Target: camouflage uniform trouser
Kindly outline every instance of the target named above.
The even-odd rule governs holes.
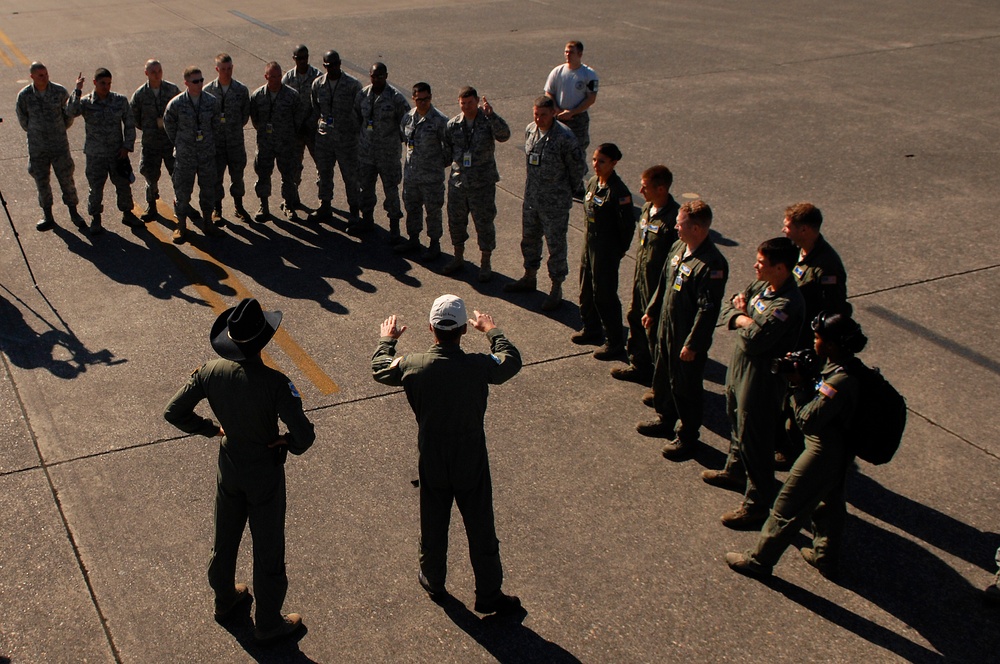
[[[55,171],[62,193],[62,202],[68,206],[77,206],[79,201],[73,177],[75,166],[69,151],[56,154],[45,152],[29,153],[28,172],[34,178],[38,192],[38,203],[44,209],[53,207],[53,196],[50,184],[51,171]]]
[[[304,159],[306,148],[316,164],[315,139],[314,134],[310,133],[307,135],[296,135],[293,142],[294,161],[295,165],[294,170],[293,179],[295,187],[295,196],[292,200],[297,204],[299,201],[298,189],[302,179],[302,175],[304,168]]]
[[[562,283],[568,274],[567,248],[567,236],[569,220],[569,209],[544,210],[532,208],[525,202],[522,207],[522,237],[521,246],[525,269],[537,270],[541,264],[543,237],[548,247],[549,255],[547,266],[550,279],[554,282]]]
[[[472,188],[462,186],[448,185],[448,225],[452,246],[464,245],[468,238],[468,218],[471,213],[476,230],[479,249],[485,252],[494,250],[496,246],[495,220],[497,212],[495,201],[496,193],[496,185],[492,183],[486,185]]]
[[[205,219],[210,221],[212,211],[215,207],[217,190],[217,173],[215,161],[215,153],[207,154],[200,154],[177,161],[173,173],[173,184],[175,195],[175,215],[178,219],[188,216],[195,179],[197,177],[199,189],[199,206]]]
[[[360,162],[359,177],[359,200],[361,212],[368,217],[373,214],[376,202],[375,190],[377,179],[381,178],[384,196],[383,207],[389,219],[401,219],[403,215],[400,208],[399,193],[399,185],[402,179],[402,169],[399,154],[377,155],[374,163],[364,160]]]
[[[161,174],[161,164],[166,168],[168,175],[173,176],[175,161],[171,147],[152,146],[142,145],[140,156],[140,174],[144,177],[146,184],[145,199],[151,208],[155,206],[156,200],[160,197],[158,184]]]
[[[567,127],[570,128],[577,140],[580,148],[584,155],[585,173],[589,172],[590,155],[586,152],[590,143],[589,128],[589,112],[584,112],[564,122]],[[583,181],[586,181],[586,176]]]
[[[334,193],[334,173],[335,167],[339,161],[341,175],[344,182],[346,199],[351,210],[355,211],[359,209],[358,172],[359,168],[357,143],[345,145],[337,145],[335,141],[326,137],[317,137],[316,142],[315,156],[318,175],[317,185],[318,189],[318,197],[321,202],[332,201]]]
[[[89,186],[88,212],[91,216],[101,214],[103,210],[104,187],[109,176],[117,194],[117,206],[120,211],[125,212],[131,210],[134,205],[130,182],[127,176],[119,175],[117,167],[117,153],[105,155],[86,155],[86,164],[85,171]]]
[[[288,205],[299,202],[297,188],[294,180],[296,164],[295,152],[289,149],[277,154],[270,146],[258,146],[254,162],[254,168],[257,178],[255,185],[255,194],[262,200],[269,198],[272,190],[271,177],[276,164],[281,177],[281,193],[283,201]]]
[[[426,208],[427,228],[427,234],[430,239],[439,239],[443,234],[443,223],[442,210],[445,200],[445,186],[443,181],[430,183],[410,182],[404,179],[403,186],[403,202],[406,212],[406,231],[408,236],[413,238],[418,236],[423,228],[424,209]]]
[[[216,197],[217,205],[220,205],[225,196],[224,175],[228,167],[231,182],[229,193],[234,198],[243,198],[245,194],[244,172],[248,161],[246,150],[244,145],[229,147],[217,143],[215,161],[217,178]]]

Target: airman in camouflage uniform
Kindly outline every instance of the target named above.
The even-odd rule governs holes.
[[[522,239],[521,244],[525,273],[520,279],[505,286],[505,292],[530,292],[536,290],[536,276],[541,263],[543,237],[548,246],[549,256],[547,265],[551,283],[550,294],[541,307],[545,311],[552,311],[559,307],[562,301],[561,285],[568,274],[567,250],[567,236],[573,189],[585,173],[584,157],[575,136],[565,125],[555,121],[555,103],[551,98],[542,96],[534,101],[534,122],[527,126],[525,132],[526,176],[524,200],[522,207]]]
[[[493,109],[489,102],[483,97],[481,107],[478,93],[473,87],[464,87],[459,94],[459,104],[462,112],[448,122],[446,135],[451,154],[452,164],[448,185],[448,225],[455,258],[441,271],[447,275],[464,268],[464,245],[468,237],[468,218],[471,213],[476,228],[478,243],[482,255],[479,281],[486,282],[492,277],[491,256],[495,248],[496,184],[500,179],[495,160],[496,143],[509,140],[511,133],[509,126]]]
[[[309,63],[309,51],[306,46],[300,44],[296,48],[292,56],[296,66],[284,73],[281,82],[299,93],[302,103],[308,108],[313,83],[321,76],[321,72]],[[304,157],[306,148],[316,164],[315,143],[315,124],[306,122],[298,127],[293,144],[294,148],[295,168],[294,178],[295,188],[295,198],[291,201],[286,200],[286,214],[290,206],[291,217],[295,216],[293,212],[301,207],[298,189],[301,182],[304,165]]]
[[[173,237],[175,243],[185,242],[187,214],[196,176],[199,184],[199,203],[202,213],[205,235],[216,236],[222,234],[211,222],[212,212],[215,206],[217,191],[216,153],[215,138],[220,130],[220,104],[216,98],[202,92],[204,76],[198,67],[188,67],[184,73],[186,91],[173,99],[168,103],[164,116],[165,131],[174,145],[175,166],[173,176],[173,185],[175,193],[175,213],[178,225]]]
[[[311,221],[331,220],[335,165],[339,163],[352,222],[356,222],[359,210],[358,173],[358,146],[360,125],[354,107],[355,101],[361,90],[361,84],[356,78],[342,71],[339,52],[332,50],[324,54],[323,62],[327,72],[313,82],[310,96],[313,126],[316,132],[315,140],[316,146],[315,156],[318,173],[318,196],[321,207],[309,216]]]
[[[146,222],[156,218],[156,200],[160,197],[158,184],[161,174],[161,164],[166,167],[168,174],[172,176],[174,168],[173,147],[164,129],[163,116],[168,102],[181,92],[177,85],[163,79],[163,71],[161,63],[153,58],[145,64],[145,73],[148,80],[133,93],[130,103],[136,127],[141,132],[140,173],[144,177],[146,184],[145,197],[146,205],[141,218]]]
[[[217,178],[216,201],[213,219],[222,226],[222,201],[224,197],[224,174],[228,167],[231,182],[230,193],[234,201],[236,218],[249,222],[249,214],[242,205],[245,192],[244,173],[247,163],[244,129],[250,117],[250,99],[248,87],[233,77],[233,61],[229,54],[221,53],[215,57],[215,68],[219,76],[203,88],[205,92],[217,98],[220,103],[220,132],[215,136],[216,146],[216,168]]]
[[[399,199],[399,185],[402,179],[400,123],[411,108],[403,95],[387,82],[387,69],[385,63],[377,62],[370,67],[370,85],[364,88],[355,101],[356,114],[360,122],[359,161],[360,165],[359,186],[359,200],[362,216],[361,222],[348,230],[353,234],[360,234],[374,227],[373,214],[376,201],[375,189],[377,178],[381,178],[384,195],[383,207],[389,219],[390,242],[394,244],[400,242],[399,221],[402,217]]]
[[[423,227],[424,208],[427,216],[427,232],[430,242],[427,250],[421,258],[427,261],[436,260],[440,255],[440,238],[443,233],[442,212],[445,191],[444,170],[451,162],[451,152],[447,145],[446,132],[448,118],[433,106],[430,84],[419,82],[413,86],[414,109],[405,116],[401,124],[401,129],[406,146],[403,180],[403,201],[406,212],[406,228],[409,239],[393,249],[397,253],[407,253],[420,248],[419,235]]]
[[[27,135],[29,157],[28,170],[34,179],[38,192],[38,201],[44,216],[36,225],[37,230],[42,231],[52,228],[56,223],[52,212],[53,198],[50,182],[50,173],[54,170],[62,192],[62,200],[68,207],[73,223],[83,229],[86,224],[77,211],[78,197],[73,177],[74,165],[70,152],[66,131],[71,125],[74,119],[67,113],[68,93],[64,87],[49,81],[47,68],[41,62],[33,62],[30,67],[31,83],[20,91],[16,100],[16,114],[20,125]]]
[[[82,115],[85,123],[85,135],[86,175],[89,186],[88,213],[93,219],[88,233],[95,236],[103,230],[101,218],[103,207],[104,187],[109,176],[117,192],[117,207],[123,214],[122,223],[133,226],[141,223],[132,210],[134,203],[128,173],[119,170],[119,160],[126,159],[134,149],[136,134],[135,125],[127,97],[111,91],[112,77],[110,71],[100,67],[95,74],[93,92],[81,98],[84,79],[82,75],[78,78],[74,95],[68,106],[68,112],[74,117]]]
[[[273,61],[265,64],[265,79],[267,83],[254,91],[251,96],[251,121],[257,133],[257,146],[254,167],[257,177],[255,192],[260,200],[260,208],[254,219],[262,224],[270,218],[268,199],[271,193],[271,177],[276,163],[281,177],[281,193],[284,203],[283,207],[291,219],[296,219],[298,195],[295,180],[296,158],[295,137],[302,124],[307,121],[309,109],[296,90],[281,83],[281,66]]]
[[[741,489],[745,483],[744,499],[740,507],[721,516],[723,524],[733,529],[758,529],[764,522],[777,494],[774,472],[774,432],[787,382],[785,378],[770,371],[772,361],[794,350],[804,319],[804,301],[791,273],[799,252],[789,239],[782,237],[764,241],[758,249],[754,267],[757,279],[742,292],[734,295],[720,319],[736,332],[736,340],[727,373],[725,391],[727,412],[731,428],[730,447],[724,470],[703,470],[702,477],[707,483],[728,488]]]

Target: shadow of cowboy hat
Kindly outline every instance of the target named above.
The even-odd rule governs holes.
[[[221,357],[235,361],[240,361],[256,355],[265,347],[275,333],[282,319],[282,313],[278,311],[264,311],[258,301],[253,298],[245,298],[238,305],[223,312],[214,323],[210,335],[210,341],[213,348]]]

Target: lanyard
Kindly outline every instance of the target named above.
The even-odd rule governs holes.
[[[468,130],[468,126],[463,117],[462,125],[463,135],[465,138],[465,152],[469,152],[471,149],[478,123],[477,122],[479,116],[478,115],[473,119],[471,131]]]
[[[201,133],[200,110],[201,101],[200,97],[198,105],[195,105],[194,101],[190,93],[186,94],[189,103],[191,107],[194,112],[195,121],[196,125],[196,131],[199,135]]]
[[[333,116],[333,109],[335,96],[338,88],[340,84],[344,77],[342,73],[341,75],[337,80],[337,82],[330,94],[329,109],[327,115],[329,116]],[[329,89],[329,78],[327,78],[323,85]]]

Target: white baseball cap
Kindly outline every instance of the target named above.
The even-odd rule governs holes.
[[[456,295],[446,294],[435,299],[430,311],[429,322],[433,328],[443,330],[451,330],[466,324],[468,320],[464,301]]]

